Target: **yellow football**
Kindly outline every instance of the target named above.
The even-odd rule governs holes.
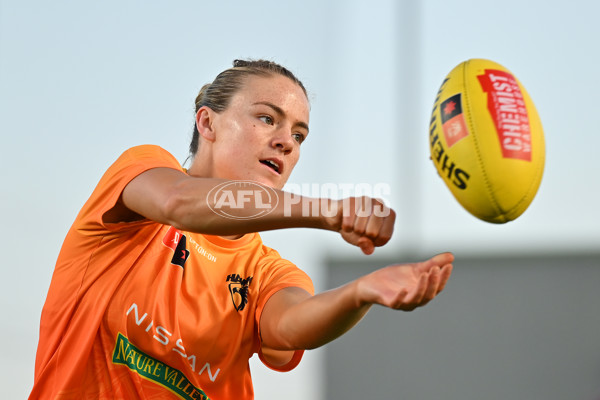
[[[490,60],[471,59],[457,65],[445,78],[436,96],[430,122],[429,139],[431,158],[439,174],[456,199],[469,213],[482,220],[494,223],[504,223],[516,219],[529,207],[537,192],[542,178],[545,161],[545,143],[542,125],[534,104],[522,84],[508,69]]]

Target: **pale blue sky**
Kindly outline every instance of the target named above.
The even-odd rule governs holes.
[[[55,260],[68,227],[106,167],[127,147],[144,143],[160,144],[182,161],[186,158],[193,117],[193,101],[198,89],[237,58],[269,58],[288,66],[305,82],[312,100],[311,132],[292,183],[388,183],[392,188],[391,202],[399,214],[395,239],[377,254],[399,256],[453,250],[459,255],[471,252],[555,251],[600,248],[597,208],[599,193],[597,96],[600,91],[598,3],[590,0],[493,2],[477,0],[373,1],[173,1],[83,1],[0,0],[0,108],[2,205],[5,215],[0,237],[5,258],[0,286],[1,311],[0,398],[24,398],[31,387],[39,316]],[[456,202],[430,165],[427,143],[429,115],[440,82],[456,64],[470,58],[489,58],[506,66],[522,81],[536,104],[545,129],[547,145],[546,172],[536,199],[520,219],[505,225],[491,225],[471,217]],[[325,256],[360,254],[330,232],[294,231],[264,235],[265,241],[308,271],[319,288],[323,285],[322,265]],[[320,352],[309,352],[300,368],[291,374],[275,374],[255,367],[257,398],[320,398]]]

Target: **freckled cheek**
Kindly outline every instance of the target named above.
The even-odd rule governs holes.
[[[287,180],[292,173],[296,166],[298,161],[299,161],[298,157],[295,157],[288,165],[288,167],[284,174],[285,179]]]
[[[244,173],[248,171],[248,168],[252,167],[250,159],[247,153],[243,151],[239,151],[232,152],[229,157],[228,162],[231,166],[230,168],[235,170],[239,173]]]
[[[299,160],[300,156],[300,151],[299,148],[293,158],[293,160],[294,160],[292,164],[294,165],[292,166],[295,166]]]
[[[233,173],[239,173],[245,170],[249,167],[249,161],[248,152],[244,149],[244,145],[241,146],[237,145],[231,145],[220,149],[223,151],[220,151],[214,155],[215,159],[215,165],[218,170],[229,175]]]

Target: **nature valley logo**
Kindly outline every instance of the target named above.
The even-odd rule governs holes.
[[[130,343],[127,337],[120,333],[118,333],[112,360],[114,364],[124,365],[144,378],[160,385],[173,392],[183,399],[188,400],[210,400],[202,390],[194,386],[181,371],[177,370],[146,354]]]
[[[231,274],[227,276],[226,282],[230,282],[228,286],[232,301],[236,310],[238,312],[244,309],[248,302],[249,288],[253,278],[249,277],[244,279],[243,280],[239,274]]]

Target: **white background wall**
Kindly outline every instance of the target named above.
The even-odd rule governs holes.
[[[376,254],[402,259],[409,253],[426,254],[451,249],[457,254],[523,252],[527,250],[599,248],[600,236],[597,213],[598,175],[597,93],[600,89],[598,43],[600,28],[596,20],[600,6],[591,0],[486,2],[473,0],[375,1],[285,2],[275,1],[106,1],[102,2],[19,0],[0,0],[0,162],[2,221],[0,244],[4,256],[0,281],[0,392],[3,398],[25,398],[31,388],[39,316],[58,251],[68,227],[106,167],[127,147],[144,143],[159,144],[184,161],[193,119],[193,101],[199,88],[238,57],[269,58],[288,66],[305,82],[312,99],[311,134],[291,183],[390,183],[392,190],[389,200],[399,213],[396,237]],[[537,105],[547,136],[547,163],[544,179],[532,207],[516,221],[501,226],[482,223],[461,210],[429,163],[427,141],[430,108],[442,78],[459,62],[474,57],[490,58],[506,66],[523,82]],[[293,231],[263,235],[266,241],[313,276],[317,288],[324,289],[323,258],[341,255],[367,259],[330,232]],[[322,398],[322,351],[308,352],[302,365],[290,374],[274,374],[253,362],[257,398]]]

